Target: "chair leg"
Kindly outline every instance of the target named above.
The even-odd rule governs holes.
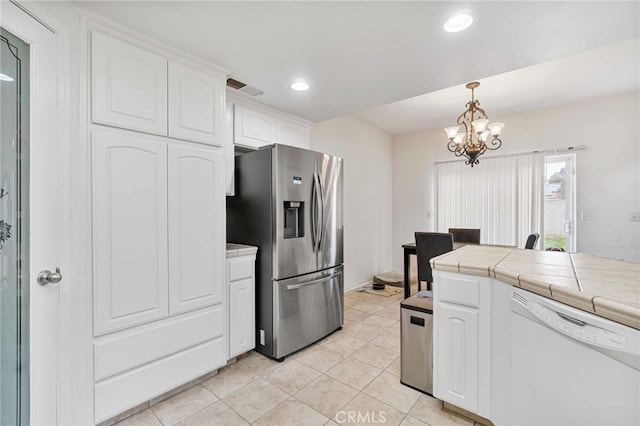
[[[421,291],[421,282],[419,279],[417,282],[417,290],[418,292]]]
[[[428,282],[427,281],[426,288],[429,291],[431,291],[432,285],[432,283]]]

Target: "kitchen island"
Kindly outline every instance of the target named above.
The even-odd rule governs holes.
[[[431,260],[434,276],[434,395],[438,398],[486,418],[497,424],[639,424],[640,418],[640,326],[640,264],[582,254],[537,251],[486,246],[467,246]]]

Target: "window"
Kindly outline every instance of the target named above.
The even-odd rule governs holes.
[[[479,166],[472,168],[460,161],[436,163],[435,170],[435,222],[437,231],[444,232],[450,227],[481,228],[481,243],[486,244],[497,244],[524,247],[528,235],[535,232],[542,233],[544,168],[545,158],[542,153],[484,158]]]
[[[544,249],[561,249],[565,251],[575,251],[575,205],[576,201],[575,192],[575,154],[567,155],[547,155],[545,161],[544,219],[544,232],[542,240]]]

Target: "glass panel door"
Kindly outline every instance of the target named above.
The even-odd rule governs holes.
[[[576,199],[575,194],[575,154],[568,155],[550,155],[546,157],[545,166],[544,224],[544,230],[543,249],[552,250],[574,252],[576,247],[575,212]]]
[[[0,211],[0,424],[5,425],[29,424],[28,320],[29,316],[28,241],[28,128],[28,66],[29,54],[28,45],[5,30],[0,28]]]

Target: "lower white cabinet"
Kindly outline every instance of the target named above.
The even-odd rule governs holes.
[[[492,278],[440,271],[434,271],[434,363],[434,397],[481,416],[488,418],[490,414],[491,372],[491,338],[491,296]]]
[[[438,318],[435,332],[438,336],[437,352],[435,365],[437,365],[437,397],[455,405],[473,412],[477,411],[478,377],[477,354],[478,309],[471,307],[444,302],[438,302],[436,310]]]
[[[255,348],[255,262],[256,256],[254,247],[251,254],[240,254],[234,253],[237,257],[227,257],[227,264],[228,298],[229,316],[228,351],[227,358],[230,359]]]
[[[93,262],[95,422],[103,421],[224,365],[227,359],[227,324],[225,266],[225,233],[224,154],[222,148],[172,141],[162,137],[121,130],[93,127],[92,132]]]

